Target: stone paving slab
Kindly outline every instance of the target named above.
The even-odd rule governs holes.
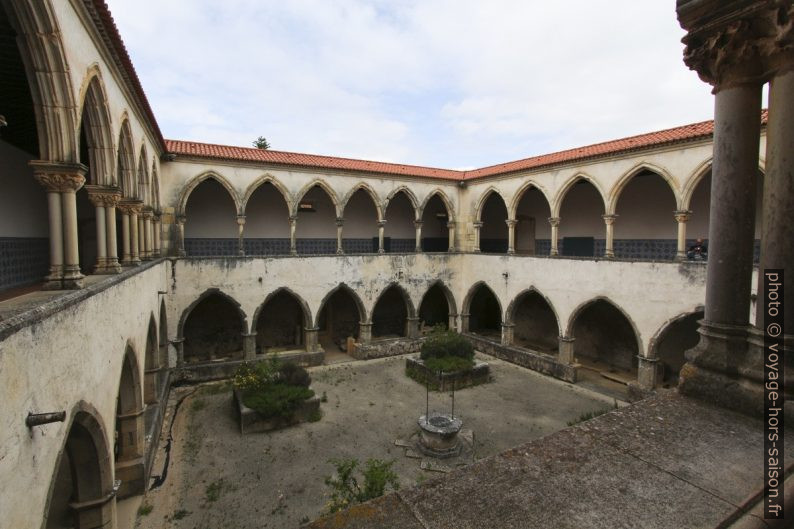
[[[396,493],[401,500],[404,518],[386,525],[369,524],[349,526],[340,518],[327,518],[309,527],[414,528],[418,522],[426,529],[472,529],[477,528],[522,529],[535,528],[575,529],[714,528],[738,509],[738,504],[757,490],[762,472],[761,421],[672,394],[655,397],[485,459],[463,469]]]

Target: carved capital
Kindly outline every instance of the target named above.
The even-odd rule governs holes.
[[[387,221],[384,219],[382,220],[378,220],[377,223],[378,227],[381,228],[385,227]]]
[[[421,228],[423,225],[423,221],[419,220],[415,220],[414,223],[414,227],[417,228]]]
[[[508,227],[508,228],[512,228],[516,226],[518,222],[518,220],[516,219],[506,219],[505,221]]]
[[[613,225],[618,216],[617,214],[612,214],[610,215],[602,215],[602,219],[603,219],[606,225]]]
[[[176,220],[177,224],[182,225],[184,225],[186,222],[186,216],[184,215],[178,215],[176,218]]]
[[[75,192],[81,188],[85,182],[85,175],[89,169],[86,166],[78,163],[62,163],[42,161],[32,161],[28,163],[33,169],[35,179],[45,188],[47,192],[56,192],[60,193],[71,192]]]
[[[561,218],[559,217],[551,217],[547,219],[549,223],[552,227],[558,227],[560,223]]]
[[[788,0],[751,0],[744,2],[725,2],[721,0],[707,0],[698,2],[679,2],[677,11],[680,25],[689,32],[682,40],[686,47],[684,51],[684,62],[691,69],[696,71],[702,80],[714,86],[716,90],[746,83],[762,83],[776,73],[794,68],[794,5]]]
[[[342,217],[337,217],[336,220],[336,226],[338,227],[342,227],[344,224],[344,218]]]
[[[453,221],[448,221],[446,225],[447,228],[450,229],[454,229],[455,227],[455,222]]]
[[[677,223],[684,223],[688,222],[692,212],[688,210],[682,210],[678,211],[674,211],[674,217]]]
[[[150,220],[154,218],[154,213],[151,207],[144,207],[142,211],[142,217],[146,220]]]
[[[246,218],[246,216],[244,215],[238,215],[236,218],[237,224],[241,226],[245,224]]]
[[[119,189],[115,187],[92,185],[84,185],[85,189],[87,190],[89,199],[95,207],[115,207],[121,199],[121,193]]]
[[[121,200],[118,205],[118,209],[123,213],[129,215],[140,215],[142,211],[143,207],[143,202],[136,200],[127,198]]]
[[[484,223],[481,221],[475,221],[477,222],[473,222],[473,227],[477,230],[478,230],[482,227]]]

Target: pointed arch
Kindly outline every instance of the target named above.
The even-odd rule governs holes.
[[[680,313],[664,322],[655,333],[649,342],[647,354],[647,358],[652,359],[659,359],[659,346],[666,333],[675,325],[686,319],[696,315],[702,315],[704,311],[704,307],[700,305],[691,310]]]
[[[109,526],[112,522],[112,502],[106,500],[113,492],[113,477],[110,448],[104,422],[96,409],[84,401],[78,401],[70,411],[65,435],[55,463],[47,494],[44,520],[60,518],[70,512],[69,502],[84,504],[86,508],[72,513],[74,526]]]
[[[239,303],[232,297],[216,287],[212,287],[207,289],[182,312],[177,329],[177,340],[184,340],[184,326],[187,319],[190,314],[196,306],[207,298],[213,295],[219,296],[233,305],[237,310],[242,326],[244,334],[248,332],[248,321],[247,316]]]
[[[165,297],[162,298],[160,303],[159,314],[158,322],[159,320],[158,335],[159,357],[159,362],[158,367],[162,368],[168,366],[168,329],[167,312],[165,302]]]
[[[235,189],[225,178],[215,171],[207,171],[198,175],[188,182],[183,188],[178,201],[177,212],[177,216],[184,216],[189,197],[193,190],[200,184],[206,180],[210,179],[214,180],[225,188],[228,192],[234,204],[237,215],[241,215],[242,211],[240,199]]]
[[[151,197],[150,199],[152,206],[156,211],[160,211],[160,192],[159,177],[157,169],[157,164],[154,158],[152,162],[151,173]]]
[[[374,308],[383,297],[389,290],[396,290],[404,300],[407,311],[408,318],[414,318],[416,314],[416,311],[410,296],[404,287],[395,281],[389,283],[385,288],[381,290],[373,305],[373,315],[374,313]],[[372,313],[370,316],[370,322],[372,319]]]
[[[123,198],[137,198],[138,190],[135,184],[135,162],[132,135],[129,121],[126,116],[126,111],[123,116],[118,137],[117,172],[118,184],[121,190]]]
[[[148,404],[152,404],[157,402],[159,394],[159,390],[157,382],[157,375],[161,365],[159,351],[160,347],[157,330],[157,326],[154,313],[150,314],[147,333],[144,364],[144,401]]]
[[[561,332],[560,320],[557,311],[549,298],[534,286],[532,286],[519,292],[513,299],[508,306],[505,315],[505,321],[510,324],[515,324],[514,318],[516,309],[524,297],[532,294],[536,294],[545,301],[554,316],[557,328],[558,334]]]
[[[693,194],[704,177],[709,174],[712,168],[713,159],[709,157],[698,165],[697,167],[683,185],[681,192],[681,210],[689,210]]]
[[[573,329],[577,319],[583,311],[595,303],[599,301],[605,302],[621,313],[629,324],[631,328],[636,342],[638,355],[643,355],[643,346],[640,334],[636,324],[627,312],[618,304],[606,296],[596,296],[578,305],[570,315],[567,323],[565,336],[575,338],[573,334]]]
[[[319,305],[315,322],[313,327],[319,327],[321,314],[327,303],[335,293],[342,291],[350,295],[354,302],[359,314],[359,321],[362,322],[367,321],[367,312],[363,303],[359,295],[349,286],[345,283],[340,283],[326,294]]]
[[[268,173],[265,173],[257,178],[253,183],[249,185],[245,192],[241,201],[241,205],[240,210],[242,214],[245,214],[249,200],[256,191],[262,186],[269,183],[280,193],[284,200],[289,212],[293,211],[293,201],[288,189],[283,183],[274,176]]]
[[[91,171],[91,184],[107,186],[117,185],[115,170],[116,166],[114,143],[112,128],[105,86],[97,63],[89,67],[81,88],[77,137],[80,138],[80,130],[83,129],[87,142],[89,160],[79,160],[89,166]]]
[[[345,208],[350,200],[357,191],[362,190],[371,198],[376,211],[378,221],[382,220],[383,218],[382,202],[377,193],[370,185],[365,182],[358,182],[346,193],[341,202],[339,208],[340,216],[344,217]]]
[[[311,316],[311,312],[309,307],[305,300],[298,294],[288,287],[284,286],[276,289],[269,293],[265,298],[262,304],[259,305],[255,311],[253,316],[251,325],[252,329],[257,329],[262,310],[267,306],[267,304],[280,294],[286,294],[293,298],[301,308],[304,327],[312,327],[313,320]]]
[[[533,188],[538,190],[544,198],[551,212],[551,201],[547,193],[547,189],[534,179],[529,179],[516,191],[511,202],[507,206],[509,219],[516,219],[517,210],[520,203],[525,194]]]
[[[450,315],[457,315],[458,311],[457,304],[453,294],[449,288],[444,283],[441,279],[437,279],[429,284],[419,303],[420,308],[428,292],[434,287],[439,287],[447,301]]]
[[[400,185],[388,194],[383,204],[382,210],[384,215],[386,214],[389,204],[398,194],[403,193],[407,197],[413,208],[414,212],[414,216],[413,221],[419,219],[418,214],[419,203],[415,194],[405,185]]]
[[[585,173],[579,172],[569,179],[563,185],[557,192],[552,203],[552,217],[559,217],[562,204],[568,193],[575,184],[580,181],[586,181],[593,185],[600,197],[604,211],[606,211],[607,203],[606,195],[598,182],[593,178]]]
[[[144,205],[150,206],[150,179],[148,171],[148,162],[145,142],[144,144],[143,142],[139,151],[137,177],[136,185],[138,192],[138,198],[144,201]]]
[[[496,194],[502,201],[507,209],[507,202],[504,197],[499,190],[492,186],[485,191],[485,192],[481,194],[475,206],[475,220],[479,223],[482,219],[482,213],[485,205],[487,201],[492,194]]]
[[[331,186],[323,180],[319,179],[316,179],[306,185],[295,195],[295,199],[292,205],[291,214],[294,216],[298,214],[298,208],[300,203],[304,197],[312,188],[317,187],[321,188],[327,195],[331,201],[334,207],[336,217],[340,217],[340,208],[338,196]]]
[[[10,23],[16,33],[20,55],[24,64],[35,115],[40,160],[59,162],[77,162],[79,158],[79,149],[76,102],[69,76],[64,73],[70,71],[62,38],[63,34],[50,1],[42,2],[4,2]]]
[[[503,319],[504,313],[502,309],[502,302],[496,294],[495,292],[486,281],[480,280],[473,284],[468,290],[461,307],[462,314],[469,314],[472,300],[477,291],[482,287],[488,290],[494,297],[499,305],[500,319]]]
[[[439,188],[435,188],[427,195],[420,205],[417,212],[417,218],[422,219],[426,207],[429,202],[434,196],[438,196],[447,210],[448,220],[453,221],[455,218],[455,211],[453,203],[444,191]]]
[[[661,167],[651,163],[643,161],[639,163],[622,175],[611,189],[608,196],[606,214],[614,214],[620,196],[627,185],[639,174],[647,171],[660,176],[667,184],[672,192],[677,209],[681,208],[681,201],[678,183],[674,177],[665,169]]]

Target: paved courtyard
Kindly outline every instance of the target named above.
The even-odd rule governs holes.
[[[145,496],[138,520],[138,528],[294,528],[323,514],[328,499],[324,478],[333,472],[330,458],[392,459],[402,488],[444,475],[436,471],[420,469],[420,459],[406,457],[404,448],[395,445],[395,440],[410,438],[416,430],[416,420],[425,410],[425,388],[404,375],[405,356],[311,368],[313,390],[328,400],[321,405],[323,416],[319,422],[308,423],[271,433],[241,435],[232,408],[228,384],[173,388],[153,472],[153,482],[162,474],[166,458],[169,430],[176,405],[181,399],[173,426],[170,460],[164,482]],[[614,400],[589,390],[549,378],[517,366],[479,354],[478,358],[491,362],[493,382],[456,392],[455,413],[463,418],[464,428],[473,431],[473,455],[466,460],[470,462],[560,430],[583,413],[613,407]],[[449,394],[430,393],[430,410],[447,411],[450,404]]]

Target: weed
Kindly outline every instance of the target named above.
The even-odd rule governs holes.
[[[360,462],[356,459],[333,459],[328,461],[335,466],[336,476],[329,476],[325,478],[325,484],[331,488],[331,499],[326,506],[329,513],[334,513],[344,509],[355,503],[361,503],[383,495],[389,486],[394,490],[399,489],[398,477],[392,469],[394,461],[385,461],[377,459],[368,459],[362,472],[363,488],[359,486],[359,480],[353,475]]]
[[[321,399],[320,397],[320,402],[324,403],[328,401],[327,395],[325,391],[322,394]]]
[[[321,420],[322,416],[322,412],[319,409],[314,411],[309,415],[308,420],[310,422],[317,422]]]
[[[219,479],[214,481],[205,488],[205,499],[207,503],[216,502],[224,493],[235,490],[234,488],[230,483],[226,482],[224,478]]]
[[[138,516],[145,516],[149,515],[152,511],[153,510],[153,506],[149,504],[143,503],[138,509],[137,514],[138,512]]]
[[[613,408],[604,408],[600,410],[591,411],[582,413],[579,417],[571,421],[567,421],[567,426],[573,426],[589,420],[609,412],[614,409],[618,409],[617,401],[615,399]]]
[[[230,392],[232,385],[231,381],[227,380],[219,383],[215,383],[206,385],[200,388],[197,393],[204,396],[208,396],[220,394]]]
[[[190,408],[191,412],[196,413],[202,410],[207,407],[206,406],[207,404],[205,400],[200,398],[197,398],[191,402],[191,406]]]
[[[191,512],[184,509],[180,509],[176,511],[175,511],[172,517],[172,519],[176,520],[180,520],[191,514]]]

